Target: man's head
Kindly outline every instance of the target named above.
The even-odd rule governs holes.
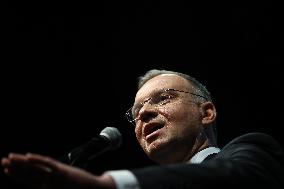
[[[145,152],[150,158],[158,163],[163,164],[182,162],[189,160],[195,153],[209,146],[216,146],[216,137],[214,129],[215,128],[216,112],[215,108],[211,100],[210,94],[205,87],[192,77],[181,73],[163,70],[151,70],[139,78],[139,82],[138,91],[136,95],[134,105],[131,111],[136,124],[135,131],[137,139]]]

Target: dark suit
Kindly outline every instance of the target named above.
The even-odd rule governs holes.
[[[200,164],[176,164],[164,166],[155,166],[141,169],[131,170],[137,178],[142,189],[162,188],[169,189],[177,189],[188,188],[192,189],[213,188],[225,188],[229,189],[236,188],[248,188],[252,189],[257,188],[265,188],[270,189],[279,188],[284,189],[284,156],[283,151],[280,146],[271,136],[261,133],[248,133],[250,134],[243,135],[233,140],[228,144],[216,155],[210,159],[206,159]]]

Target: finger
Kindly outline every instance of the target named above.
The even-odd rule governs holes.
[[[7,158],[2,158],[1,163],[4,167],[4,174],[8,175],[9,176],[13,179],[17,181],[28,185],[29,186],[33,186],[36,188],[38,188],[44,184],[52,174],[52,171],[50,167],[30,161],[27,155],[12,153],[10,153]]]
[[[23,167],[22,162],[25,161],[24,158],[13,153],[11,153],[6,157],[1,159],[1,163],[4,168],[4,173],[7,175],[12,175],[10,174],[14,172],[13,170],[16,168],[14,167]]]
[[[9,163],[10,159],[5,159],[4,158],[3,163],[8,166],[4,167],[4,173],[13,177],[17,178],[24,178],[28,177],[39,178],[47,176],[52,174],[52,169],[44,165],[39,164],[28,161],[22,159],[17,157],[13,157],[11,163]]]
[[[10,172],[8,168],[4,168],[4,174],[9,175],[10,175]]]
[[[9,167],[11,164],[10,160],[7,158],[2,158],[1,160],[1,164],[5,169],[5,167]]]
[[[1,160],[1,164],[4,168],[4,174],[8,175],[9,173],[9,168],[11,165],[11,164],[10,160],[6,158],[2,158]]]
[[[34,188],[42,188],[39,186],[42,186],[48,179],[52,173],[49,168],[38,165],[24,166],[14,166],[13,164],[13,166],[5,168],[4,169],[4,174],[8,176],[14,180],[18,182],[22,183],[28,186],[30,186]]]
[[[46,156],[38,155],[40,154],[27,153],[26,156],[27,158],[30,162],[38,164],[44,166],[51,168],[53,170],[57,170],[60,163],[60,162],[56,160]]]
[[[6,167],[8,172],[11,173],[11,172],[13,173],[17,171],[18,172],[20,172],[19,168],[20,169],[33,170],[39,172],[46,173],[50,173],[52,172],[51,168],[48,167],[44,165],[37,164],[36,162],[30,161],[27,155],[12,153],[11,152],[8,156],[8,158],[4,158],[2,161],[2,165],[3,163]]]
[[[11,153],[10,153],[6,159],[5,157],[1,163],[5,165],[3,166],[7,166],[5,167],[7,168],[15,167],[22,168],[26,166],[29,164],[28,158],[21,154]]]
[[[9,159],[11,163],[22,162],[28,162],[28,159],[25,155],[21,154],[13,153],[9,153],[8,158]]]

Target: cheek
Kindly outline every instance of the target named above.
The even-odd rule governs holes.
[[[161,114],[167,118],[169,122],[185,122],[192,121],[198,119],[198,109],[190,104],[186,103],[180,103],[182,102],[172,105],[172,107],[161,109]]]
[[[143,140],[142,133],[142,129],[136,128],[135,127],[135,132],[136,138],[138,142],[142,148],[144,151],[146,147],[145,140]]]
[[[141,128],[138,124],[135,128],[135,134],[138,141],[139,141],[139,143],[142,138],[142,128],[141,130],[142,126]]]

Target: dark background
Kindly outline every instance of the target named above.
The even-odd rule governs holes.
[[[134,130],[124,117],[124,113],[132,104],[136,89],[136,78],[149,69],[168,69],[189,74],[201,81],[211,91],[217,107],[218,119],[219,145],[223,146],[236,136],[252,131],[265,132],[273,136],[284,146],[281,132],[283,125],[283,98],[282,85],[283,42],[282,16],[276,5],[266,4],[255,6],[241,6],[233,8],[224,8],[224,5],[195,6],[183,3],[168,4],[142,1],[138,3],[121,2],[113,3],[100,2],[95,5],[52,6],[42,5],[7,7],[2,26],[2,36],[1,87],[2,99],[1,104],[2,114],[1,119],[0,156],[4,156],[11,152],[25,153],[30,152],[43,154],[57,158],[99,134],[102,129],[107,126],[117,127],[123,135],[124,145],[119,151],[107,153],[91,161],[89,169],[96,174],[111,169],[130,169],[152,164],[141,151],[135,139]],[[1,172],[1,184],[11,187],[17,184],[5,178]]]

